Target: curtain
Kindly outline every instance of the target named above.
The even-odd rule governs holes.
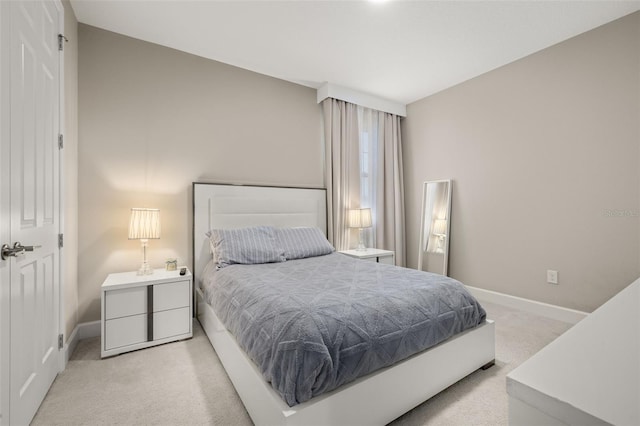
[[[351,247],[351,235],[347,222],[347,213],[348,209],[361,207],[359,194],[360,183],[359,138],[356,105],[331,98],[327,98],[323,102],[325,146],[325,174],[327,193],[327,237],[337,250],[344,250]]]
[[[405,255],[404,193],[401,140],[400,117],[389,113],[377,111],[377,160],[374,165],[375,186],[373,190],[374,198],[375,230],[375,243],[377,248],[395,251],[395,261],[397,266],[405,266],[406,262]]]
[[[359,236],[347,227],[347,211],[352,208],[372,208],[373,224],[372,240],[366,246],[395,251],[396,265],[405,266],[404,196],[400,120],[399,116],[358,106],[339,100],[328,98],[323,101],[325,140],[326,185],[327,189],[328,215],[327,220],[329,241],[339,250],[351,248]]]

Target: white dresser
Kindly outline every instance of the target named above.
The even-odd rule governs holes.
[[[108,275],[101,288],[101,356],[105,357],[160,344],[192,337],[192,276],[188,269],[185,275],[180,276],[179,271],[167,271],[158,268],[152,275],[139,276],[134,272],[116,273]]]
[[[615,425],[640,425],[640,279],[638,279],[529,359],[507,374],[506,384],[509,404],[509,424],[518,426]]]

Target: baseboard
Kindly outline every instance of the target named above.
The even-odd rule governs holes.
[[[77,328],[78,330],[79,340],[87,339],[88,338],[97,337],[101,335],[101,320],[83,323],[78,324]]]
[[[75,350],[80,340],[88,338],[100,336],[101,330],[101,321],[92,321],[94,322],[81,323],[76,326],[67,339],[62,350],[62,355],[59,362],[59,371],[63,371],[66,367],[71,356]]]
[[[470,293],[480,301],[484,301],[494,303],[528,312],[552,319],[557,320],[571,324],[576,324],[588,315],[588,313],[545,303],[484,289],[470,286],[466,286]]]

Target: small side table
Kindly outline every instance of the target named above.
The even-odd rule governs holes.
[[[348,250],[340,251],[338,252],[348,256],[364,260],[387,264],[395,265],[395,255],[394,251],[371,248],[367,248],[366,250]]]
[[[180,275],[178,271],[167,271],[163,269],[156,269],[153,274],[140,276],[133,272],[109,274],[101,288],[101,357],[105,357],[169,342],[192,337],[192,276],[188,268],[185,275]]]

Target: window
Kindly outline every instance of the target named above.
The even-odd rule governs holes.
[[[373,226],[375,229],[376,223],[376,179],[378,154],[378,116],[377,111],[358,106],[358,114],[360,169],[360,208],[372,208],[372,214]],[[375,246],[375,231],[371,242],[371,246]]]

